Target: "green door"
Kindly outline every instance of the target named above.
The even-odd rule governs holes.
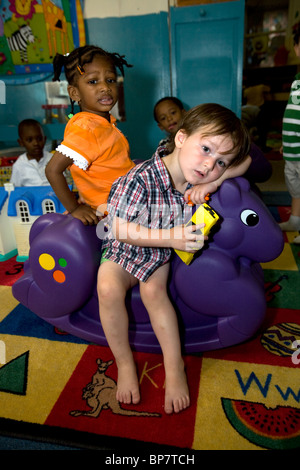
[[[182,100],[189,108],[201,103],[215,102],[226,106],[240,116],[242,89],[244,27],[244,15],[245,7],[244,0],[178,8],[174,7],[170,9],[171,27],[171,48],[172,94]]]

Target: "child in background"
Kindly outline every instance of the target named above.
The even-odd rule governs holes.
[[[291,213],[288,221],[279,224],[283,231],[300,231],[300,103],[300,75],[298,72],[291,87],[291,91],[286,108],[284,113],[283,122],[282,138],[283,142],[283,158],[285,162],[284,173],[287,188],[292,198],[291,207]],[[296,56],[300,58],[300,22],[293,29],[294,49]],[[300,245],[300,234],[294,238],[293,243]]]
[[[41,124],[37,121],[33,119],[25,119],[19,123],[18,130],[19,137],[18,142],[20,146],[25,147],[26,151],[20,155],[12,167],[12,172],[10,180],[16,187],[23,186],[44,186],[49,184],[45,174],[45,169],[53,154],[44,149],[46,139]]]
[[[182,102],[178,98],[174,97],[167,97],[162,98],[155,104],[154,109],[154,118],[157,123],[159,128],[167,133],[167,137],[159,142],[159,146],[165,145],[169,142],[171,135],[177,132],[180,123],[186,111],[185,110]]]
[[[152,326],[162,349],[166,377],[164,409],[166,413],[179,412],[188,407],[190,403],[189,393],[181,351],[181,347],[176,313],[167,293],[167,281],[172,248],[194,253],[203,246],[204,238],[197,232],[204,224],[185,228],[183,219],[185,202],[184,196],[191,185],[209,186],[222,178],[231,168],[240,169],[248,159],[250,139],[247,130],[233,112],[217,104],[199,105],[186,113],[180,128],[174,137],[173,150],[161,159],[157,151],[153,158],[138,165],[113,184],[108,201],[108,231],[102,245],[102,260],[98,275],[98,287],[99,308],[101,323],[118,368],[117,399],[124,403],[138,403],[140,399],[138,380],[134,362],[128,339],[128,316],[125,304],[126,292],[138,282],[142,300],[148,312]],[[155,206],[162,216],[152,213]]]
[[[68,84],[68,91],[71,101],[73,110],[74,102],[78,102],[81,111],[73,116],[68,123],[65,130],[63,142],[58,146],[46,169],[46,175],[54,191],[67,211],[87,225],[98,224],[97,208],[101,205],[101,211],[105,211],[107,199],[113,182],[117,178],[127,173],[134,165],[129,156],[129,146],[125,137],[115,126],[116,119],[109,113],[118,100],[117,67],[124,75],[124,66],[131,67],[118,53],[109,53],[98,47],[88,45],[77,48],[67,56],[57,54],[53,62],[54,70],[54,80],[58,80],[63,66]],[[68,166],[78,191],[81,203],[77,201],[68,186],[63,174]]]

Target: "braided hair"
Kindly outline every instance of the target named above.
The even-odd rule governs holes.
[[[132,67],[132,65],[128,64],[124,57],[116,53],[110,53],[97,46],[90,45],[86,45],[74,49],[69,55],[64,55],[57,53],[54,58],[53,63],[54,76],[52,81],[59,81],[63,67],[68,84],[76,86],[78,78],[84,71],[84,64],[91,63],[96,55],[104,56],[110,60],[115,68],[119,70],[124,77],[124,66],[128,67]],[[71,113],[74,114],[74,102],[70,97],[71,105]]]

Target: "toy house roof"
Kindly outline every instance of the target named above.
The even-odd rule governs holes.
[[[39,216],[43,214],[42,204],[44,200],[49,200],[53,201],[56,213],[61,213],[65,211],[65,209],[55,194],[50,186],[37,186],[35,187],[17,187],[12,191],[10,193],[9,197],[8,210],[7,212],[8,216],[17,216],[17,202],[21,200],[25,201],[28,205],[30,215]]]

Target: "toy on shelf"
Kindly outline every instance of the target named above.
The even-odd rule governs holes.
[[[262,324],[266,311],[263,271],[259,263],[273,260],[280,255],[284,244],[282,232],[263,202],[250,188],[249,182],[241,177],[225,181],[217,192],[211,196],[211,202],[220,219],[204,248],[197,253],[188,267],[176,254],[171,263],[169,286],[170,297],[177,310],[184,352],[189,353],[224,348],[250,339]],[[39,218],[32,227],[30,234],[30,254],[25,266],[25,274],[13,285],[13,294],[16,299],[49,323],[83,339],[102,345],[107,345],[99,318],[96,285],[100,255],[101,241],[97,238],[95,226],[85,226],[78,220],[69,215],[49,214]],[[129,338],[132,349],[149,352],[160,352],[160,347],[151,326],[147,312],[140,298],[139,287],[135,286],[128,294],[126,301],[129,314]]]
[[[0,156],[0,186],[4,186],[4,184],[10,181],[12,170],[12,165],[14,164],[18,157],[16,156],[10,157]]]
[[[42,105],[42,107],[45,111],[45,124],[47,124],[52,123],[52,119],[54,118],[58,120],[58,122],[65,124],[66,124],[68,120],[65,111],[68,107],[68,105],[64,104],[44,104],[46,105]]]
[[[53,118],[57,119],[61,123],[66,124],[68,120],[66,115],[66,111],[70,104],[70,100],[68,92],[68,84],[66,80],[60,81],[44,81],[45,88],[46,100],[46,104],[42,105],[42,107],[45,111],[45,123],[47,124],[52,123]]]

